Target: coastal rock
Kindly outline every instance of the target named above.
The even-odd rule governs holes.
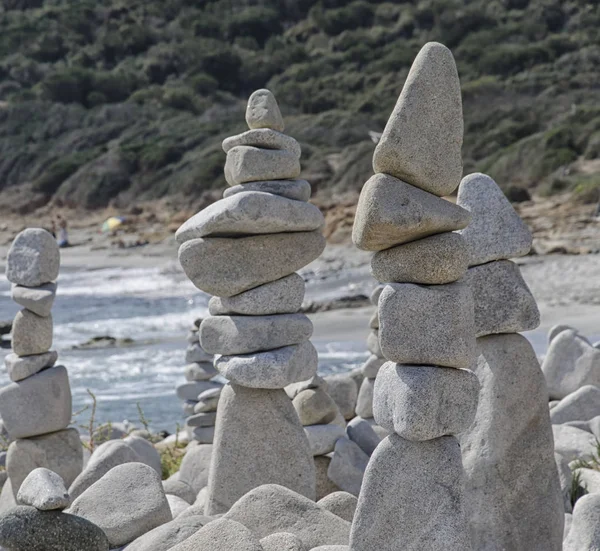
[[[586,385],[567,396],[556,406],[550,411],[550,417],[552,424],[560,424],[572,421],[588,421],[597,416],[600,416],[600,388],[590,385]]]
[[[249,146],[238,146],[228,150],[224,172],[227,183],[232,186],[254,181],[296,179],[300,174],[301,170],[299,158],[295,153],[282,150],[262,149]]]
[[[173,519],[175,519],[182,513],[191,505],[179,497],[174,495],[166,494],[167,499],[171,513]]]
[[[303,427],[307,437],[312,455],[317,456],[328,454],[334,450],[337,439],[345,437],[345,432],[343,428],[336,424],[317,424]]]
[[[365,470],[369,461],[369,456],[364,453],[355,443],[346,438],[341,438],[337,440],[331,462],[328,469],[328,476],[339,488],[356,496],[359,495]]]
[[[71,501],[63,480],[59,475],[45,468],[37,468],[28,475],[19,489],[16,499],[17,503],[21,505],[28,505],[42,511],[58,510],[62,510],[68,507]]]
[[[291,401],[283,390],[252,389],[229,383],[223,390],[218,409],[213,455],[209,476],[206,514],[212,515],[226,512],[238,499],[262,484],[278,483],[311,499],[315,498],[315,476],[314,465],[308,442]],[[241,473],[240,465],[246,465]],[[252,463],[246,460],[252,456]]]
[[[301,539],[297,536],[290,533],[282,532],[278,533],[272,534],[260,540],[260,542],[263,551],[308,551]]]
[[[301,343],[310,339],[313,331],[313,324],[305,314],[281,314],[268,316],[211,316],[203,320],[200,329],[200,339],[202,347],[210,353],[226,355],[248,354],[256,352],[274,349]]]
[[[188,382],[204,381],[212,378],[217,375],[218,375],[218,371],[214,367],[213,362],[199,362],[197,363],[191,363],[186,366],[184,371],[185,377]]]
[[[163,480],[162,485],[166,495],[174,495],[182,499],[191,505],[195,502],[198,492],[194,490],[190,484],[181,480],[174,480],[169,479]],[[190,451],[198,447],[197,445],[193,448],[190,448]]]
[[[186,348],[185,362],[189,363],[193,363],[212,362],[213,358],[212,354],[208,354],[207,352],[203,350],[198,342],[193,344],[192,344]]]
[[[160,478],[153,469],[142,463],[128,463],[115,467],[91,486],[74,501],[68,512],[89,520],[101,528],[108,538],[111,548],[127,544],[149,531],[172,520],[169,504],[163,490]]]
[[[215,366],[223,377],[234,383],[247,387],[269,389],[283,388],[298,381],[309,379],[316,374],[318,363],[318,353],[310,341],[306,340],[300,344],[250,354],[218,357],[215,362]]]
[[[365,378],[363,380],[358,394],[356,406],[356,415],[363,418],[369,418],[373,417],[373,397],[375,381],[375,378]]]
[[[24,309],[17,313],[13,322],[12,335],[12,346],[13,352],[19,356],[26,356],[46,353],[52,345],[53,335],[53,324],[51,316],[43,317],[37,315],[26,309]]]
[[[315,260],[325,248],[325,240],[320,231],[262,235],[234,238],[202,238],[188,241],[179,248],[179,260],[187,276],[195,286],[207,293],[223,297],[230,297],[258,286],[287,276]]]
[[[222,388],[223,387],[212,389],[203,392],[198,395],[198,401],[194,407],[194,413],[199,413],[206,412],[217,411],[217,408]]]
[[[424,441],[438,438],[442,436],[459,434],[469,428],[475,417],[478,402],[479,384],[477,377],[471,370],[426,366],[399,365],[389,361],[382,368],[376,380],[373,401],[374,418],[378,425],[410,441]]]
[[[212,316],[235,314],[256,316],[289,313],[296,313],[301,307],[305,291],[305,284],[303,278],[296,273],[260,286],[231,297],[212,297],[209,302],[209,311]]]
[[[464,281],[472,291],[475,307],[475,329],[477,337],[493,334],[508,333],[515,333],[536,329],[540,322],[540,314],[535,300],[523,278],[517,265],[507,260],[501,260],[478,266],[469,269]]]
[[[273,484],[268,484],[256,488],[237,501],[226,514],[224,518],[240,522],[259,537],[263,538],[275,533],[286,532],[292,533],[299,537],[309,550],[319,545],[334,545],[347,543],[350,529],[350,524],[303,496],[287,488]]]
[[[475,357],[475,345],[473,317],[474,305],[469,286],[458,283],[436,286],[420,286],[412,284],[387,284],[379,299],[379,316],[380,320],[379,339],[384,356],[391,361],[401,364],[426,364],[469,369]]]
[[[27,287],[19,285],[13,285],[11,291],[11,297],[13,301],[37,315],[43,317],[49,316],[55,299],[57,284],[53,282],[36,287]]]
[[[19,382],[14,382],[0,389],[0,416],[8,433],[12,439],[27,438],[62,430],[68,426],[71,420],[72,406],[71,394],[67,372],[64,366],[56,366],[44,370]]]
[[[445,284],[453,282],[461,278],[466,273],[468,265],[468,250],[466,242],[458,233],[447,232],[404,244],[382,251],[376,252],[371,259],[371,272],[374,278],[380,281],[387,282],[429,284]]]
[[[141,437],[133,435],[129,435],[123,440],[127,445],[135,451],[138,457],[137,461],[139,461],[151,467],[162,477],[162,467],[160,455],[152,443]]]
[[[462,176],[462,157],[463,125],[461,91],[457,68],[450,50],[441,44],[429,41],[421,50],[414,61],[396,105],[389,119],[373,155],[373,167],[375,172],[386,173],[439,196],[447,195],[456,189]]]
[[[359,446],[368,456],[372,455],[375,449],[382,439],[376,434],[371,425],[361,417],[356,417],[347,424],[346,432],[349,439]]]
[[[514,209],[503,192],[493,179],[483,173],[473,173],[463,178],[458,191],[457,204],[470,212],[472,216],[471,223],[464,229],[460,231],[468,246],[469,252],[469,266],[481,265],[491,261],[507,259],[526,255],[530,250],[532,243],[532,236],[530,230]]]
[[[188,517],[180,518],[180,517],[162,525],[139,537],[126,547],[126,551],[168,551],[178,544],[186,540],[197,532],[209,522],[209,518],[195,515]]]
[[[317,502],[318,505],[345,520],[352,523],[358,501],[356,497],[348,492],[341,491],[330,494]]]
[[[360,250],[379,251],[436,234],[453,231],[465,228],[470,222],[469,212],[452,203],[386,174],[375,174],[363,186],[358,203],[352,236],[353,242]]]
[[[320,500],[327,495],[337,491],[341,491],[328,477],[327,472],[332,458],[328,455],[322,456],[315,456],[314,460],[316,479],[316,500]]]
[[[277,131],[267,128],[261,128],[250,130],[234,136],[229,137],[223,140],[222,145],[223,152],[227,153],[233,148],[239,146],[249,146],[266,149],[285,150],[291,152],[299,158],[301,155],[301,149],[300,145],[294,138]]]
[[[216,412],[208,412],[204,413],[198,413],[191,416],[186,419],[186,425],[190,427],[211,427],[215,425],[216,417]]]
[[[371,355],[362,367],[362,373],[365,378],[375,378],[381,367],[386,361],[385,358],[380,358],[375,355]]]
[[[8,354],[5,358],[5,364],[9,377],[14,383],[25,379],[35,374],[48,367],[52,367],[56,363],[58,356],[57,351],[50,351],[41,354],[26,356],[19,356],[14,353]]]
[[[254,182],[249,182],[227,188],[223,193],[223,197],[228,197],[247,191],[258,191],[266,193],[270,193],[298,201],[307,201],[311,198],[312,189],[310,184],[305,180],[296,179],[292,180],[281,180]]]
[[[12,283],[28,287],[36,287],[55,280],[58,276],[60,260],[60,254],[57,242],[48,231],[38,228],[27,228],[17,235],[13,241],[8,253],[6,261],[6,278]]]
[[[552,429],[554,442],[554,450],[565,458],[569,462],[575,460],[590,461],[596,452],[596,440],[594,436],[588,432],[568,425],[552,425]]]
[[[581,497],[576,503],[573,512],[572,523],[567,537],[564,542],[563,551],[578,551],[600,549],[600,494],[591,494]]]
[[[336,404],[330,396],[322,389],[307,389],[298,394],[293,400],[293,404],[299,417],[300,421],[303,426],[323,424],[327,424],[333,421],[338,413],[338,409]]]
[[[209,523],[187,539],[170,549],[170,551],[197,551],[203,549],[214,551],[263,551],[256,535],[241,524],[227,519],[218,519]]]
[[[355,382],[349,374],[335,374],[325,376],[324,379],[327,384],[327,391],[329,395],[336,403],[343,417],[347,420],[352,419],[355,415],[355,409],[357,404],[358,394],[358,388]]]
[[[205,237],[233,237],[248,234],[274,234],[288,232],[298,232],[318,230],[324,226],[324,219],[320,209],[308,202],[291,200],[277,195],[255,191],[246,191],[220,200],[208,206],[189,219],[176,231],[176,241],[180,244],[190,240]]]
[[[208,390],[215,390],[221,388],[223,384],[213,381],[193,381],[195,382],[190,382],[179,385],[176,390],[177,397],[182,400],[191,400],[196,401],[200,394]]]
[[[299,393],[307,389],[311,389],[322,388],[327,391],[328,386],[327,382],[323,378],[317,374],[316,374],[308,379],[287,385],[284,389],[289,398],[293,400]]]
[[[267,128],[282,132],[284,129],[284,122],[277,102],[272,92],[266,89],[259,89],[252,93],[248,101],[246,112],[246,120],[248,127],[252,129],[263,128]]]

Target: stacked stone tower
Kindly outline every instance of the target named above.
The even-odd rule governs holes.
[[[71,421],[72,407],[71,392],[66,367],[55,365],[58,353],[50,350],[53,338],[53,323],[51,313],[55,295],[60,262],[59,249],[52,235],[43,229],[29,228],[17,235],[7,255],[6,277],[12,284],[12,299],[23,308],[15,317],[12,333],[12,352],[4,360],[12,383],[0,390],[0,415],[11,440],[7,456],[7,470],[14,497],[29,473],[39,467],[45,467],[59,474],[69,486],[81,471],[83,460],[82,448],[77,430],[67,428]]]
[[[318,360],[316,350],[309,340],[312,334],[312,322],[299,312],[304,295],[304,280],[294,272],[316,259],[324,249],[323,217],[319,210],[308,202],[312,190],[307,181],[296,179],[300,172],[300,146],[294,139],[282,133],[284,124],[277,102],[269,90],[257,90],[249,99],[245,118],[251,130],[224,140],[223,148],[227,154],[225,177],[230,186],[222,199],[195,215],[178,230],[179,258],[186,274],[197,287],[213,296],[209,305],[211,316],[201,322],[199,333],[201,345],[209,354],[216,354],[215,367],[229,382],[221,392],[209,480],[206,513],[211,515],[225,512],[238,499],[255,487],[268,483],[281,484],[314,500],[315,494],[315,469],[309,445],[293,405],[283,389],[289,383],[310,379],[316,372]]]
[[[466,227],[470,220],[469,212],[441,198],[455,190],[462,175],[461,151],[463,130],[460,84],[452,53],[440,43],[429,43],[419,52],[373,157],[375,175],[362,188],[352,238],[359,248],[376,252],[372,260],[372,272],[380,282],[387,282],[379,298],[379,338],[382,355],[389,361],[380,368],[374,386],[373,409],[375,423],[392,432],[375,450],[366,471],[351,534],[350,550],[357,551],[418,549],[422,551],[464,551],[471,548],[462,502],[463,469],[457,435],[469,427],[476,412],[479,382],[470,369],[475,357],[474,305],[470,288],[460,280],[467,270],[468,252],[464,237],[454,232]]]

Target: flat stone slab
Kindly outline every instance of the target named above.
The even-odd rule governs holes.
[[[198,397],[198,401],[194,407],[194,413],[208,412],[217,410],[218,402],[220,398],[222,387],[218,388],[210,389],[199,394]]]
[[[179,399],[184,400],[190,400],[197,401],[199,395],[207,390],[220,389],[223,384],[213,381],[195,381],[182,384],[177,387],[176,392]]]
[[[57,284],[54,282],[35,287],[27,287],[19,285],[13,285],[11,289],[11,297],[13,301],[34,313],[42,317],[49,316],[55,299]]]
[[[324,225],[324,218],[320,210],[314,205],[307,202],[291,200],[277,195],[256,191],[247,191],[238,193],[211,204],[186,221],[176,232],[177,243],[182,244],[189,240],[205,237],[234,237],[242,235],[269,234],[310,231],[321,229]]]
[[[308,441],[290,400],[283,390],[267,390],[246,388],[238,385],[230,384],[223,389],[218,409],[213,454],[208,484],[208,496],[205,513],[209,515],[224,513],[240,498],[262,484],[280,484],[311,499],[315,499],[315,473],[313,460]],[[241,472],[240,465],[245,466]]]
[[[301,155],[301,149],[300,145],[294,138],[280,132],[266,128],[260,128],[258,129],[253,129],[225,139],[222,144],[223,151],[227,153],[233,148],[239,146],[251,146],[266,149],[284,150],[294,154],[299,158]]]
[[[540,324],[540,314],[535,300],[523,278],[517,265],[507,260],[501,260],[478,266],[469,269],[464,279],[465,284],[469,286],[473,295],[475,307],[475,331],[477,337],[493,334],[508,333],[515,333],[536,329]]]
[[[273,94],[267,89],[259,89],[252,93],[248,101],[246,112],[246,121],[250,129],[263,128],[268,128],[282,132],[284,129],[284,122],[277,102]]]
[[[367,465],[369,461],[369,456],[356,444],[352,441],[346,438],[340,438],[336,442],[330,465],[327,472],[328,477],[337,487],[358,497]]]
[[[457,204],[471,212],[472,220],[468,227],[460,231],[468,246],[469,252],[469,266],[481,265],[491,261],[523,256],[529,252],[532,244],[532,236],[530,230],[514,209],[502,191],[493,179],[483,173],[475,173],[467,176],[462,180],[458,191]]]
[[[239,146],[231,148],[227,154],[224,172],[227,183],[232,186],[255,181],[296,179],[300,174],[301,170],[299,158],[295,153],[283,150],[264,149],[250,146]]]
[[[303,426],[323,424],[327,424],[334,421],[339,411],[336,402],[321,388],[316,389],[307,389],[299,393],[293,400],[293,404],[299,417],[300,421]]]
[[[313,325],[309,318],[303,314],[281,314],[266,316],[212,316],[204,319],[200,327],[200,339],[202,347],[210,353],[227,355],[248,354],[256,352],[274,349],[301,343],[310,339],[313,331]]]
[[[288,346],[267,351],[241,355],[221,356],[216,359],[215,366],[221,375],[233,383],[252,388],[274,389],[283,388],[290,384],[308,379],[316,375],[318,364],[318,353],[310,341],[305,341],[300,344]]]
[[[209,311],[211,315],[225,315],[234,314],[259,316],[286,313],[294,313],[300,310],[305,295],[305,282],[297,272],[283,278],[260,286],[231,297],[212,297],[209,302]]]
[[[479,382],[472,370],[425,366],[399,365],[389,361],[382,367],[376,380],[373,401],[374,418],[378,425],[408,440],[415,441],[425,441],[449,435],[456,435],[468,429],[475,417],[478,402]]]
[[[45,468],[37,468],[28,475],[19,489],[16,499],[20,505],[28,505],[42,511],[62,510],[68,507],[71,501],[63,480],[59,475]]]
[[[304,428],[310,447],[311,452],[313,456],[321,456],[333,452],[337,440],[345,437],[345,432],[343,428],[337,424],[333,423],[327,424],[318,424],[306,426]]]
[[[24,309],[17,313],[13,322],[11,345],[14,353],[20,356],[26,356],[47,353],[52,346],[53,334],[53,323],[51,315],[44,317],[39,316],[26,309]]]
[[[550,419],[553,424],[560,424],[572,421],[588,421],[600,415],[600,388],[592,385],[587,385],[574,392],[564,398],[560,403],[550,410]]]
[[[384,356],[391,361],[401,364],[424,364],[469,369],[475,358],[475,328],[473,316],[474,307],[470,287],[461,282],[437,286],[420,286],[412,284],[388,284],[381,295],[379,302],[379,317],[380,321],[379,338]]]
[[[457,68],[451,51],[440,43],[429,42],[421,50],[415,59],[398,100],[374,152],[373,167],[375,172],[386,173],[439,196],[448,195],[456,189],[462,176],[462,160],[463,124],[461,91]]]
[[[214,427],[216,420],[216,412],[203,412],[201,413],[197,413],[191,416],[186,419],[186,425],[190,427]]]
[[[437,234],[463,229],[469,224],[471,216],[468,211],[452,203],[386,174],[376,174],[369,179],[362,188],[357,208],[352,237],[354,244],[362,250],[379,251]]]
[[[295,272],[319,257],[325,247],[325,239],[320,231],[262,235],[236,238],[202,238],[188,241],[179,248],[179,260],[187,276],[195,286],[207,293],[223,297],[229,297],[259,286],[282,278]]]
[[[72,402],[70,386],[66,368],[62,366],[54,366],[18,382],[14,382],[0,389],[0,416],[9,435],[13,439],[33,437],[65,429],[71,421],[72,409]]]
[[[447,284],[458,280],[466,273],[468,265],[468,250],[466,242],[459,234],[452,232],[446,232],[377,252],[373,256],[371,262],[371,272],[374,278],[383,282],[413,283],[424,284]]]
[[[4,360],[8,375],[12,382],[17,382],[23,380],[39,372],[48,367],[52,367],[56,363],[58,356],[57,351],[50,351],[40,354],[25,356],[19,356],[13,353],[7,355]]]
[[[257,191],[274,194],[294,200],[303,201],[309,201],[312,191],[311,185],[305,180],[295,179],[293,180],[278,180],[254,182],[249,182],[227,188],[223,193],[223,197],[229,197],[233,195],[247,191]]]
[[[12,283],[28,287],[36,287],[55,280],[58,276],[60,261],[60,254],[58,244],[49,232],[40,228],[29,228],[24,230],[15,237],[9,250],[6,263],[6,278]]]

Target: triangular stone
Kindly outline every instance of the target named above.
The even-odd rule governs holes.
[[[457,204],[471,212],[472,220],[468,227],[460,232],[467,242],[469,250],[469,266],[480,265],[491,261],[523,256],[529,252],[532,242],[532,238],[530,230],[514,209],[494,180],[485,174],[479,173],[467,175],[462,181],[458,191]]]
[[[456,189],[462,176],[462,161],[461,152],[463,137],[463,123],[460,84],[454,59],[450,50],[441,44],[430,42],[421,49],[412,66],[402,91],[374,153],[373,164],[375,172],[386,173],[439,196],[447,195]]]

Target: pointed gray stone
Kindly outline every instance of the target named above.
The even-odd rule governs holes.
[[[285,150],[264,149],[248,146],[238,146],[229,150],[227,154],[224,172],[227,183],[232,186],[254,181],[279,180],[295,179],[300,175],[301,169],[299,158],[296,154]]]
[[[28,228],[17,235],[13,241],[6,260],[6,278],[12,283],[28,287],[36,287],[55,280],[58,276],[60,260],[60,253],[57,243],[50,233],[40,228]]]
[[[259,89],[252,93],[248,101],[246,112],[246,121],[250,129],[263,128],[268,128],[282,132],[284,129],[284,122],[276,99],[272,92],[267,89]]]
[[[254,182],[249,182],[227,188],[223,193],[223,197],[229,197],[233,195],[247,191],[257,191],[274,194],[294,200],[303,201],[309,201],[312,191],[311,185],[305,180],[296,179],[294,180],[281,180]]]
[[[46,317],[50,314],[56,294],[57,284],[54,282],[35,287],[27,287],[13,284],[11,291],[11,297],[13,301],[34,313],[42,317]]]
[[[28,505],[42,511],[58,510],[62,510],[68,507],[71,501],[63,480],[59,475],[45,468],[37,468],[28,475],[19,489],[16,500],[21,505]]]
[[[352,441],[346,438],[339,438],[336,443],[331,462],[328,469],[328,478],[341,489],[357,496],[359,495],[365,470],[369,461],[369,456],[357,445]]]
[[[13,353],[7,355],[4,360],[9,377],[14,383],[25,379],[39,372],[48,367],[52,367],[56,363],[58,356],[57,351],[49,351],[42,354],[31,355],[27,356],[19,356]]]
[[[53,335],[53,325],[52,316],[42,317],[26,309],[24,309],[17,313],[13,322],[12,333],[12,341],[11,341],[13,352],[19,356],[25,356],[41,354],[47,353],[52,345]]]

